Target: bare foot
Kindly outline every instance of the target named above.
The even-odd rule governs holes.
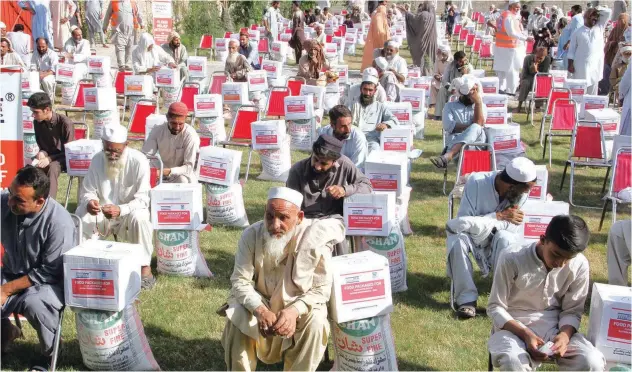
[[[6,352],[15,339],[19,338],[23,335],[20,329],[9,321],[5,323],[3,320],[2,329],[2,342],[1,353],[6,353]]]

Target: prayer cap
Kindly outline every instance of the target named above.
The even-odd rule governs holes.
[[[168,110],[168,114],[174,116],[187,116],[188,114],[188,109],[186,105],[182,102],[177,101],[179,102],[175,102],[170,105]]]
[[[378,84],[379,81],[378,76],[377,70],[371,67],[365,69],[362,75],[362,82],[369,82],[374,84]]]
[[[535,164],[530,160],[525,157],[516,157],[506,166],[505,171],[510,178],[518,182],[525,183],[535,181],[537,177],[536,168]]]
[[[78,26],[74,25],[73,24],[70,28],[70,31],[71,33],[75,30],[79,28]]]
[[[509,0],[508,3],[508,5],[510,5],[514,4],[519,3],[519,0]]]
[[[376,58],[375,61],[376,64],[378,68],[385,71],[388,66],[388,62],[385,58],[380,56],[381,57]]]
[[[302,204],[303,199],[303,195],[297,191],[286,187],[274,187],[269,190],[268,195],[268,200],[275,199],[282,199],[287,201],[295,205],[300,209]]]
[[[393,40],[390,40],[387,42],[387,46],[400,49],[400,45],[397,41]]]
[[[619,48],[620,53],[623,53],[632,51],[632,45],[628,44],[623,44],[625,45],[620,45],[620,50]]]
[[[468,76],[469,77],[462,77],[459,85],[457,86],[456,87],[461,95],[465,95],[469,94],[470,90],[476,86],[478,82],[477,78]]]
[[[127,130],[124,126],[117,124],[112,124],[104,127],[102,136],[102,140],[113,143],[122,144],[127,143],[127,134],[128,134]]]
[[[445,43],[443,43],[438,45],[438,49],[443,53],[445,54],[449,54],[451,53],[451,49],[449,44]]]
[[[4,22],[0,21],[0,29],[5,28],[6,28],[6,26]]]
[[[173,31],[169,34],[169,35],[167,40],[169,44],[175,38],[180,38],[180,36],[177,32]]]
[[[340,154],[342,150],[343,145],[342,141],[341,141],[336,138],[332,136],[323,134],[324,135],[320,135],[319,139],[317,140],[325,150],[328,150]]]

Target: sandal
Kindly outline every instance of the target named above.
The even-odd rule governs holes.
[[[448,160],[446,159],[445,155],[441,155],[441,156],[430,158],[431,163],[437,168],[439,169],[443,169],[447,168],[448,164]]]
[[[475,317],[476,315],[476,303],[474,302],[469,302],[471,303],[461,304],[463,305],[458,305],[457,316],[462,319],[470,319]]]
[[[141,287],[142,289],[146,290],[150,290],[155,286],[156,282],[156,278],[152,275],[153,276],[147,276],[142,278]]]

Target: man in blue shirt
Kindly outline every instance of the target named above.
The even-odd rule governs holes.
[[[245,56],[250,65],[256,70],[259,70],[260,68],[258,49],[258,44],[255,42],[250,42],[248,33],[244,32],[240,32],[240,44],[238,52],[242,55]]]

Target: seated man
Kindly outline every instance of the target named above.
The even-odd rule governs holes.
[[[518,105],[514,112],[519,113],[521,112],[522,104],[527,100],[529,93],[531,93],[533,89],[536,73],[548,73],[552,64],[552,60],[550,56],[548,56],[548,51],[546,47],[539,46],[535,48],[535,54],[530,54],[525,57],[523,64],[523,68],[521,73],[520,88],[519,90]],[[537,103],[536,108],[540,107],[539,102]]]
[[[341,154],[343,143],[334,137],[327,135],[322,135],[314,142],[311,156],[298,162],[291,167],[286,186],[301,193],[303,197],[303,203],[301,209],[307,218],[342,217],[344,197],[357,193],[368,194],[372,192],[372,186],[367,177],[345,156]]]
[[[34,159],[34,165],[44,170],[49,178],[50,188],[50,194],[54,199],[57,195],[58,183],[58,178],[61,173],[66,170],[65,148],[65,144],[74,140],[74,129],[72,120],[61,114],[53,112],[52,108],[53,104],[48,95],[42,92],[31,94],[27,103],[32,112],[35,137],[39,150]]]
[[[36,44],[37,50],[32,54],[31,65],[32,69],[34,65],[35,70],[39,71],[41,88],[49,97],[51,102],[54,104],[55,90],[55,73],[59,58],[57,54],[52,50],[54,49],[48,47],[49,43],[47,39],[41,37],[36,39]]]
[[[472,174],[466,182],[460,206],[456,218],[447,222],[447,276],[452,279],[453,300],[457,310],[457,315],[463,318],[473,318],[476,314],[477,289],[473,279],[473,270],[468,254],[472,252],[484,277],[494,268],[497,257],[515,241],[515,235],[523,218],[523,213],[520,209],[527,199],[531,188],[536,183],[536,167],[528,158],[519,157],[512,160],[503,171]]]
[[[538,242],[501,255],[495,272],[487,312],[493,323],[493,332],[487,344],[493,366],[503,371],[518,371],[533,370],[546,360],[555,360],[561,370],[578,371],[604,371],[605,359],[602,353],[578,332],[589,288],[589,262],[582,253],[587,247],[590,235],[587,225],[580,217],[561,215],[553,218]],[[551,355],[538,350],[548,341],[554,342]]]
[[[319,23],[314,24],[314,29],[316,33],[316,37],[313,39],[322,46],[323,48],[326,42],[326,35],[323,31],[323,25]]]
[[[258,359],[267,364],[284,362],[284,369],[290,371],[315,371],[326,349],[329,332],[329,321],[327,317],[327,303],[330,298],[332,283],[330,265],[332,245],[344,240],[345,229],[341,221],[334,219],[311,220],[305,218],[300,208],[303,195],[285,187],[276,187],[269,190],[264,220],[251,225],[242,233],[235,257],[234,271],[231,276],[232,290],[227,304],[220,310],[227,316],[221,342],[224,349],[225,360],[228,370],[255,370]]]
[[[150,34],[145,32],[141,34],[140,39],[132,54],[132,58],[134,74],[143,75],[152,74],[166,66],[173,69],[177,68],[177,66],[174,59],[155,43],[153,36]]]
[[[182,45],[180,36],[177,32],[173,31],[169,35],[166,43],[162,44],[162,49],[172,58],[179,69],[180,73],[180,78],[188,76],[188,69],[187,65],[188,55],[187,51],[186,46]]]
[[[460,96],[458,100],[453,102],[448,102],[443,109],[443,129],[446,134],[446,147],[443,155],[429,159],[437,168],[442,169],[446,168],[449,162],[458,155],[463,144],[482,143],[486,141],[486,137],[483,128],[486,118],[487,110],[482,100],[482,92],[479,90],[478,79],[471,77],[455,79],[453,84],[458,91]]]
[[[360,102],[361,96],[361,86],[364,82],[368,82],[379,81],[379,76],[378,72],[375,68],[371,67],[364,70],[362,77],[362,82],[352,85],[348,90],[346,103],[350,110],[354,103]],[[387,101],[387,96],[386,92],[384,88],[381,84],[377,84],[376,88],[376,92],[374,96],[376,101],[382,103]]]
[[[358,127],[365,135],[368,143],[369,152],[380,149],[380,132],[388,128],[399,125],[398,120],[384,104],[375,99],[378,83],[377,77],[373,75],[376,71],[372,68],[366,68],[363,74],[363,81],[361,84],[361,92],[359,102],[355,102],[351,107],[351,111],[353,116],[353,125]]]
[[[629,280],[628,269],[631,263],[632,243],[631,233],[632,227],[632,222],[630,219],[615,222],[612,226],[608,235],[607,246],[608,283],[612,285],[627,286]]]
[[[224,71],[229,75],[234,82],[247,82],[247,76],[248,72],[254,70],[246,58],[246,57],[239,53],[239,43],[237,40],[231,39],[228,46],[229,52],[225,63],[225,67]]]
[[[303,44],[303,49],[307,52],[299,59],[297,76],[302,77],[306,79],[307,84],[312,85],[316,85],[316,82],[319,78],[320,74],[323,69],[327,70],[331,67],[325,57],[322,45],[314,40],[306,40]]]
[[[343,143],[341,153],[343,155],[350,159],[361,172],[364,168],[364,163],[368,154],[368,144],[364,133],[352,125],[352,115],[350,110],[344,105],[336,105],[329,112],[330,122],[329,126],[320,127],[318,130],[318,135],[326,135],[334,137]]]
[[[387,101],[392,102],[396,102],[398,98],[398,81],[396,76],[394,72],[388,70],[388,61],[383,57],[379,57],[374,60],[373,66],[378,72],[380,86],[384,89],[387,97]]]
[[[239,54],[243,55],[247,60],[250,65],[256,70],[260,70],[259,56],[258,47],[258,43],[249,41],[249,36],[247,32],[240,32],[240,39]]]
[[[63,280],[63,263],[62,254],[75,245],[75,226],[69,214],[49,193],[49,180],[45,173],[40,169],[28,165],[18,171],[7,193],[2,193],[0,206],[1,230],[1,242],[3,249],[1,280],[1,311],[2,351],[3,357],[10,343],[20,335],[20,330],[12,324],[8,317],[15,312],[24,315],[31,325],[37,332],[44,364],[47,369],[53,349],[61,310],[64,303]]]
[[[194,169],[200,145],[200,139],[195,129],[191,126],[186,124],[186,120],[188,113],[188,108],[183,102],[175,102],[170,105],[167,114],[167,122],[153,127],[147,139],[144,143],[142,149],[142,153],[154,155],[159,152],[163,165],[163,172],[162,176],[163,182],[172,183],[197,183],[197,178]]]
[[[82,38],[82,30],[76,26],[72,27],[71,37],[65,42],[63,51],[66,58],[67,63],[78,64],[85,65],[85,73],[87,73],[87,67],[88,59],[91,55],[90,44],[88,40]]]
[[[25,64],[18,54],[12,49],[11,41],[8,38],[2,37],[0,39],[0,66],[7,66],[16,65],[21,67],[25,70],[27,69]]]
[[[395,76],[399,83],[404,83],[408,74],[408,70],[407,63],[405,59],[399,55],[399,50],[400,44],[393,40],[388,40],[390,41],[385,42],[383,50],[383,57],[388,61],[388,66],[386,70],[392,72]]]
[[[435,110],[435,120],[441,120],[441,116],[443,112],[443,109],[449,98],[450,94],[450,87],[453,80],[471,72],[473,68],[468,61],[465,52],[461,51],[457,51],[454,55],[454,59],[446,68],[441,81],[441,86],[437,96]]]
[[[152,236],[153,230],[149,212],[150,168],[148,160],[141,152],[127,146],[127,128],[115,124],[106,126],[103,130],[103,151],[96,154],[93,158],[87,173],[82,183],[76,214],[82,219],[84,239],[95,237],[105,238],[111,233],[117,235],[118,240],[142,245],[142,250],[137,253],[141,266],[142,288],[149,289],[155,285],[155,279],[152,274],[150,265],[153,248]]]

